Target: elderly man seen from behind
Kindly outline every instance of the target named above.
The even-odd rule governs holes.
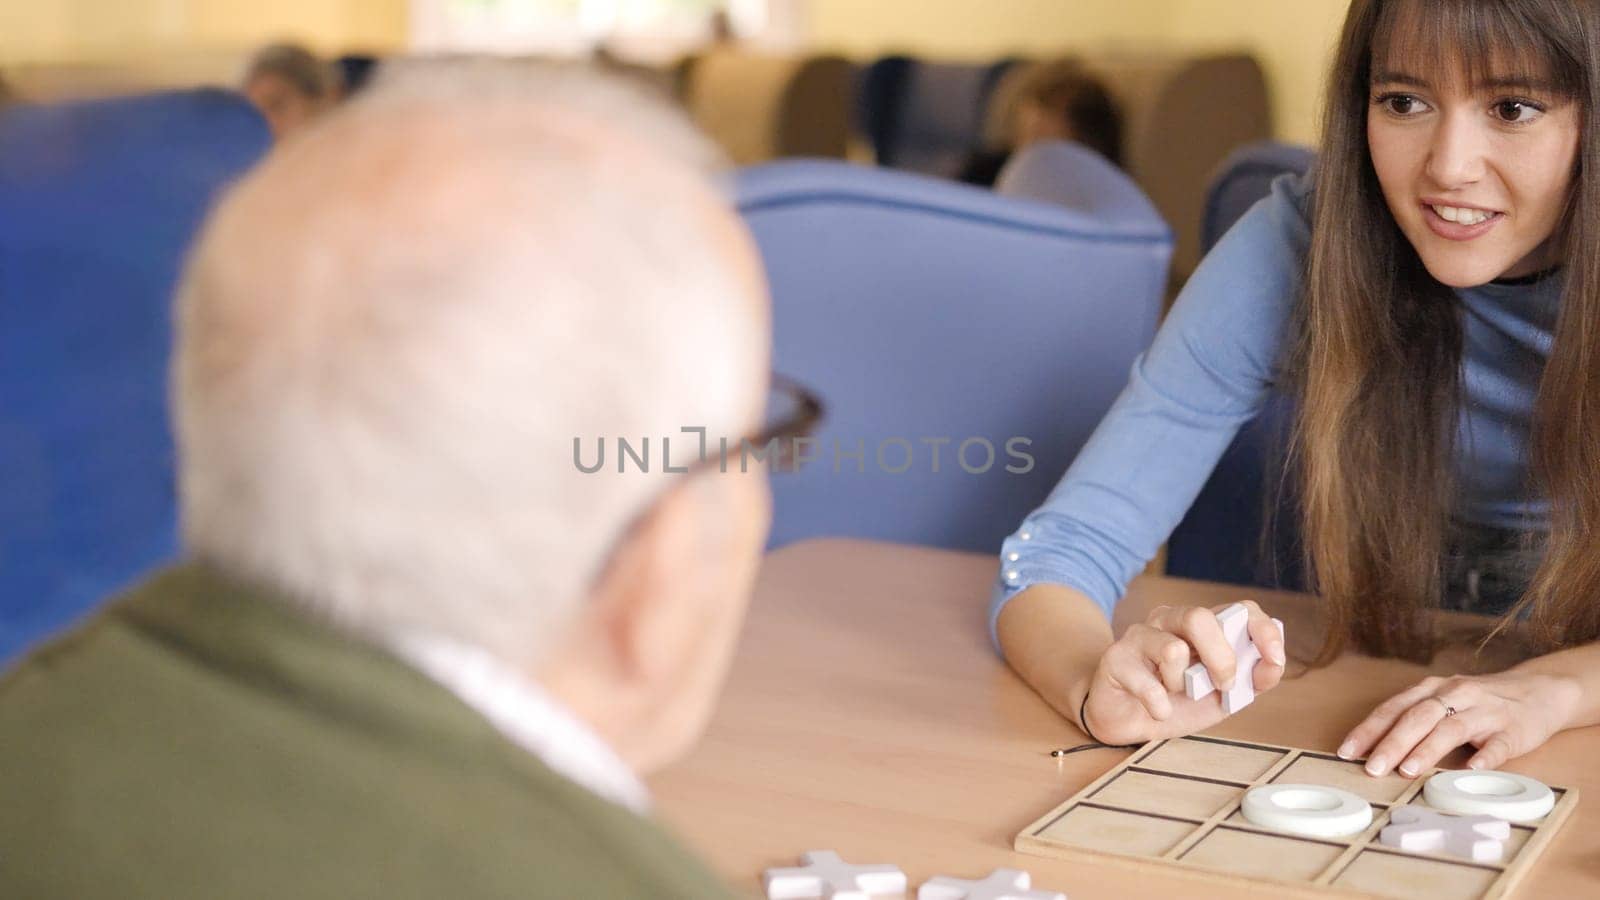
[[[0,681],[0,895],[23,898],[715,898],[727,889],[654,822],[640,776],[684,753],[704,726],[728,664],[770,518],[765,475],[754,468],[583,472],[573,463],[574,438],[675,435],[688,426],[734,440],[760,432],[768,384],[768,301],[749,237],[707,179],[717,155],[674,111],[621,85],[572,71],[457,63],[398,70],[274,155],[230,193],[207,225],[183,282],[174,381],[185,560],[124,595],[76,632],[35,653]]]

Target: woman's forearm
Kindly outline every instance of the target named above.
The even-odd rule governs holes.
[[[1002,610],[996,625],[1001,650],[1011,667],[1063,716],[1076,725],[1079,705],[1102,654],[1112,642],[1112,631],[1104,613],[1088,596],[1074,589],[1054,584],[1036,584],[1013,597]]]

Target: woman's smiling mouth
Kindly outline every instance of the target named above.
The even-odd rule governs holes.
[[[1456,206],[1424,201],[1421,205],[1424,219],[1431,230],[1440,237],[1454,241],[1469,241],[1481,236],[1493,228],[1505,216],[1501,212],[1473,207]]]

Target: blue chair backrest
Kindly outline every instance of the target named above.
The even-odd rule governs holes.
[[[1160,215],[1153,203],[1120,169],[1098,153],[1077,142],[1050,140],[1036,142],[1013,155],[999,173],[994,188],[995,192],[1004,196],[1055,204],[1087,214],[1104,225],[1134,227],[1152,220],[1160,221]]]
[[[149,567],[172,557],[176,549],[173,449],[167,413],[167,364],[171,341],[171,298],[182,257],[218,189],[250,166],[270,145],[266,125],[244,98],[219,90],[200,90],[59,105],[15,107],[0,114],[0,481],[0,661],[67,623]]]
[[[883,166],[948,177],[956,175],[969,155],[982,148],[989,103],[1003,75],[1019,61],[1010,59],[988,64],[936,63],[897,56],[883,58],[864,69],[858,80],[858,129],[872,140],[876,161]]]
[[[1168,542],[1167,574],[1244,585],[1297,590],[1305,588],[1298,523],[1290,495],[1282,489],[1286,442],[1295,409],[1291,397],[1275,390],[1261,413],[1241,429]],[[1208,189],[1202,226],[1202,254],[1208,251],[1254,203],[1269,195],[1271,181],[1280,176],[1306,173],[1316,158],[1310,148],[1267,142],[1248,146],[1230,155]],[[1263,539],[1271,510],[1271,533]]]
[[[1306,173],[1315,161],[1315,151],[1308,147],[1271,141],[1250,144],[1235,151],[1223,161],[1207,187],[1201,226],[1201,255],[1207,253],[1245,212],[1258,201],[1267,196],[1271,182],[1280,175]]]
[[[1152,338],[1172,250],[1172,233],[1156,215],[1111,226],[1081,212],[996,195],[986,190],[912,174],[818,161],[788,161],[743,170],[737,178],[737,203],[763,255],[773,295],[774,368],[816,389],[828,406],[813,462],[798,472],[774,475],[773,547],[810,536],[839,535],[992,552],[1021,519],[1044,499],[1125,383],[1131,362]]]
[[[852,126],[855,133],[867,140],[874,152],[874,160],[880,165],[887,165],[886,154],[891,153],[896,134],[897,125],[892,111],[896,109],[914,61],[908,56],[897,55],[880,58],[858,69],[855,76],[853,121]]]

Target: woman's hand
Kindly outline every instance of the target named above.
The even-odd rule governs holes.
[[[1216,617],[1216,609],[1160,607],[1152,612],[1145,623],[1132,626],[1104,652],[1087,686],[1087,697],[1082,706],[1084,724],[1096,739],[1113,744],[1126,744],[1189,734],[1211,726],[1225,717],[1220,695],[1233,685],[1236,674],[1236,657]],[[1245,601],[1249,614],[1247,630],[1264,658],[1254,667],[1253,682],[1256,692],[1269,690],[1281,681],[1285,660],[1284,640],[1276,624],[1253,602]],[[1190,700],[1185,693],[1184,672],[1194,661],[1204,663],[1217,692],[1197,700]]]
[[[1488,676],[1429,677],[1379,705],[1345,740],[1337,754],[1345,759],[1367,757],[1366,771],[1373,776],[1385,775],[1392,767],[1408,778],[1431,769],[1445,754],[1467,743],[1478,749],[1468,762],[1469,769],[1492,769],[1541,745],[1555,733],[1569,726],[1580,699],[1581,688],[1572,678],[1513,670]]]

